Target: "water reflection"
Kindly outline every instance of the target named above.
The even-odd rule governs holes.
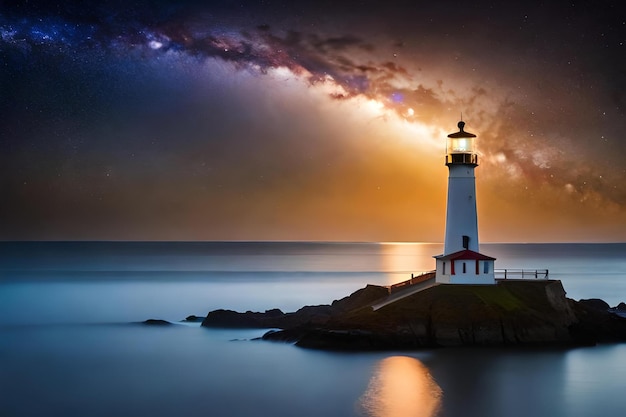
[[[367,390],[361,399],[362,412],[367,416],[378,417],[432,417],[437,415],[441,405],[442,391],[433,379],[427,368],[417,359],[401,356],[387,357],[379,363],[375,372],[371,379]]]
[[[390,242],[380,244],[382,263],[383,269],[387,274],[387,285],[389,285],[409,279],[411,273],[417,274],[435,269],[435,263],[433,256],[441,253],[443,245],[439,244],[423,243],[408,243]]]

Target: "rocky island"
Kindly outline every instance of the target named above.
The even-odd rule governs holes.
[[[521,279],[509,280],[505,269],[503,278],[496,277],[495,258],[480,252],[476,200],[475,171],[479,157],[475,145],[476,135],[464,130],[465,123],[462,119],[457,125],[460,131],[447,135],[445,164],[449,169],[444,254],[436,256],[436,270],[388,287],[370,285],[328,305],[308,306],[292,313],[284,313],[279,310],[240,313],[226,310],[211,311],[202,322],[203,327],[251,327],[272,329],[263,336],[264,340],[287,341],[303,347],[326,349],[354,350],[408,349],[454,346],[512,346],[587,345],[601,342],[626,341],[626,320],[617,308],[611,309],[601,300],[573,300],[568,298],[560,280],[548,280],[548,270],[544,271],[541,280],[538,269],[534,271],[535,280],[525,280],[523,269]]]
[[[277,309],[260,312],[238,312],[227,310],[212,310],[201,323],[205,327],[272,328],[263,336],[263,340],[290,342],[300,347],[339,350],[374,350],[411,349],[456,346],[563,346],[592,345],[597,343],[626,341],[626,304],[611,308],[602,300],[573,300],[568,298],[560,280],[503,280],[494,285],[439,285],[408,295],[388,304],[383,303],[391,295],[388,287],[369,285],[340,300],[335,300],[330,305],[306,306],[295,312],[285,313]]]

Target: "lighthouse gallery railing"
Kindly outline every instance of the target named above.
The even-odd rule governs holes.
[[[495,279],[533,279],[549,279],[549,270],[547,269],[538,270],[522,269],[495,269],[494,271]]]

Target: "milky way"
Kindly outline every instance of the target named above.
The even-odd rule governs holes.
[[[0,239],[244,239],[441,240],[446,172],[441,160],[445,135],[453,131],[461,114],[478,138],[482,165],[478,168],[481,229],[488,240],[622,240],[626,232],[626,146],[624,141],[626,93],[626,18],[617,2],[533,4],[500,6],[480,3],[464,9],[451,3],[375,2],[175,2],[36,2],[3,2],[0,11],[0,105],[2,189],[7,201],[1,209]]]

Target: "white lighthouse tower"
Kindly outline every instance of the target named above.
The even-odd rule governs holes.
[[[495,284],[494,273],[494,258],[481,254],[479,248],[475,177],[474,170],[478,165],[478,157],[475,147],[475,141],[476,135],[464,131],[465,123],[461,120],[458,124],[459,131],[448,135],[447,143],[446,164],[449,170],[446,221],[444,251],[442,255],[436,256],[436,283],[472,284]]]

